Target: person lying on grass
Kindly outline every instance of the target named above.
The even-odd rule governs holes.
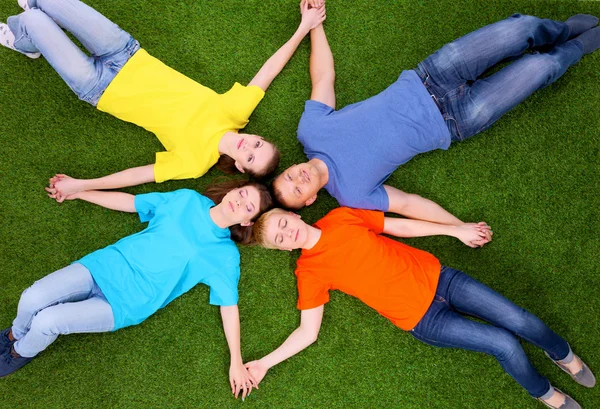
[[[237,287],[240,273],[240,256],[234,241],[244,244],[252,242],[251,227],[254,219],[273,204],[265,185],[244,181],[230,181],[210,186],[203,195],[191,190],[183,189],[167,193],[150,193],[136,196],[121,192],[86,191],[67,196],[66,200],[80,199],[111,209],[139,214],[141,222],[150,222],[145,230],[122,239],[116,243],[86,256],[70,265],[37,281],[22,294],[12,326],[0,333],[0,377],[7,376],[27,364],[57,338],[60,334],[113,331],[142,322],[155,312],[200,283],[210,286],[210,304],[220,306],[224,330],[231,354],[230,381],[233,392],[244,397],[255,383],[244,367],[241,358]]]
[[[329,300],[329,291],[338,290],[356,297],[420,341],[439,347],[461,348],[490,354],[498,360],[504,370],[532,395],[552,408],[580,408],[576,402],[550,385],[549,381],[538,373],[528,359],[517,337],[522,338],[543,349],[554,362],[571,375],[576,382],[588,387],[594,386],[595,379],[588,367],[572,352],[568,343],[545,325],[541,320],[461,271],[442,266],[436,257],[426,252],[413,248],[384,236],[413,237],[444,235],[455,236],[465,243],[489,237],[489,227],[484,223],[450,226],[415,220],[385,217],[383,212],[343,208],[332,211],[313,226],[304,223],[296,214],[277,209],[271,210],[260,217],[254,226],[255,240],[264,247],[283,250],[302,249],[296,268],[298,295],[298,307],[301,311],[301,324],[279,348],[259,360],[250,362],[245,365],[259,384],[269,369],[301,351],[316,341],[320,330],[324,307]],[[479,317],[492,325],[468,319],[467,315]]]
[[[312,90],[299,123],[297,135],[310,161],[290,166],[273,181],[274,196],[285,208],[296,209],[312,204],[321,188],[325,188],[342,206],[403,214],[417,219],[446,224],[462,224],[459,220],[436,203],[414,194],[408,194],[384,183],[394,170],[418,154],[437,149],[448,149],[451,141],[459,142],[487,129],[503,115],[536,91],[555,81],[583,56],[600,48],[600,27],[595,27],[599,19],[589,15],[576,15],[563,22],[522,15],[515,15],[507,19],[482,28],[446,45],[423,61],[413,70],[403,71],[396,82],[372,98],[336,110],[334,61],[322,24],[311,30],[310,74]],[[484,79],[480,78],[489,68],[510,57],[517,58],[513,63]],[[541,47],[551,47],[548,52],[527,52]],[[322,0],[313,0],[318,7]]]
[[[125,121],[132,122],[154,133],[167,151],[156,153],[156,164],[132,168],[99,179],[81,180],[66,177],[58,179],[51,188],[56,189],[56,199],[60,202],[73,193],[86,190],[104,190],[174,179],[196,178],[202,176],[215,164],[228,173],[238,171],[259,178],[272,173],[279,163],[279,152],[275,146],[257,135],[241,134],[237,131],[245,127],[251,114],[263,97],[264,93],[289,60],[306,34],[325,19],[325,7],[309,9],[305,0],[300,4],[301,22],[293,36],[266,62],[246,87],[236,83],[227,93],[219,94],[176,71],[147,53],[134,38],[95,10],[77,0],[18,0],[25,12],[8,18],[7,24],[0,24],[0,44],[34,58],[42,54],[80,99]],[[73,34],[87,49],[89,56],[80,50],[63,31],[61,27]]]

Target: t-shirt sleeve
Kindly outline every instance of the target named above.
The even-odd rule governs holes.
[[[240,274],[239,264],[236,266],[223,266],[221,272],[210,277],[207,284],[210,288],[210,298],[209,302],[211,305],[224,306],[232,306],[238,304],[238,285]]]
[[[298,297],[297,308],[300,310],[312,309],[325,304],[329,301],[329,286],[309,272],[298,270],[296,272],[297,277]]]
[[[361,209],[374,210],[384,212],[388,211],[389,207],[389,198],[387,193],[383,185],[380,185],[374,190],[366,196],[353,206]]]
[[[334,109],[320,102],[312,100],[305,101],[305,108],[298,125],[297,134],[299,140],[304,146],[306,155],[312,156],[306,150],[310,151],[312,146],[311,141],[316,138],[317,140],[321,134],[319,127],[319,120],[334,111]]]
[[[344,207],[335,209],[319,222],[321,228],[338,225],[355,225],[364,227],[378,234],[382,234],[384,227],[384,212],[379,211],[359,209]]]
[[[265,95],[265,93],[259,86],[244,86],[236,82],[231,89],[222,95],[223,101],[226,108],[236,123],[236,128],[240,129],[246,126],[248,120],[252,113]]]
[[[152,193],[136,195],[134,199],[134,204],[135,208],[139,215],[141,223],[147,222],[151,220],[155,215],[158,208],[168,202],[171,197],[176,194],[176,192],[162,193],[154,192],[156,193]]]
[[[154,171],[155,180],[158,184],[168,180],[196,178],[202,176],[213,166],[206,163],[200,163],[199,161],[181,154],[175,151],[156,152],[156,161]]]

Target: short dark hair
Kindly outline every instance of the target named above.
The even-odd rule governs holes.
[[[264,184],[243,179],[237,180],[230,180],[219,182],[212,184],[205,189],[204,195],[217,204],[221,202],[227,193],[234,189],[246,186],[253,186],[258,190],[260,199],[259,206],[259,212],[252,220],[257,219],[261,214],[270,209],[273,205],[273,200],[269,191]],[[253,226],[243,226],[239,225],[230,226],[231,236],[232,240],[245,245],[254,244],[253,234]]]
[[[276,177],[271,184],[271,189],[274,197],[276,201],[276,206],[281,207],[287,210],[297,211],[304,207],[304,203],[299,206],[294,206],[287,203],[284,196],[283,191],[277,187],[275,183],[280,176]]]

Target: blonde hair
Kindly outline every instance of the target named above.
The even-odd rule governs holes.
[[[268,241],[266,233],[266,225],[269,218],[273,215],[279,213],[288,213],[284,210],[279,208],[275,208],[261,215],[252,227],[253,241],[262,247],[270,249],[276,249],[277,247],[271,245]]]

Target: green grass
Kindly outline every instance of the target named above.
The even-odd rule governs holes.
[[[495,230],[494,242],[479,250],[471,250],[454,239],[442,237],[406,240],[410,244],[436,254],[444,264],[464,270],[544,319],[600,374],[599,217],[600,52],[585,58],[556,83],[534,95],[481,135],[445,150],[422,155],[395,172],[388,183],[436,201],[465,221],[486,220]],[[98,111],[78,100],[44,60],[31,61],[16,53],[0,49],[0,136],[3,148],[0,163],[0,328],[11,325],[21,292],[39,278],[142,227],[134,215],[122,214],[73,201],[59,206],[43,194],[47,179],[59,171],[78,177],[93,177],[151,162],[161,146],[154,135]],[[441,350],[420,343],[356,300],[335,292],[326,309],[320,341],[299,355],[273,369],[243,406],[251,408],[541,408],[488,356],[457,350]],[[0,408],[127,408],[174,407],[226,408],[242,405],[228,394],[228,353],[217,308],[208,305],[208,289],[200,285],[140,325],[114,333],[62,336],[26,368],[0,382]],[[329,0],[326,28],[336,61],[338,103],[340,107],[375,94],[393,82],[402,69],[408,69],[452,39],[517,12],[561,20],[581,11],[600,15],[600,2],[456,1]],[[295,0],[145,1],[94,0],[89,3],[134,35],[149,52],[174,68],[222,93],[236,81],[247,83],[262,64],[296,29],[298,8]],[[243,247],[240,290],[243,354],[247,360],[259,358],[281,343],[299,322],[293,268],[298,254]],[[305,160],[294,132],[310,88],[308,69],[309,43],[304,42],[255,112],[247,129],[277,142],[283,151],[282,167]],[[556,368],[539,349],[525,343],[526,350],[539,371],[589,409],[600,406],[600,390],[584,390]],[[134,193],[204,187],[220,175],[214,169],[203,178],[126,189]],[[324,193],[315,205],[302,211],[303,218],[313,223],[336,204]],[[0,3],[1,19],[19,11],[15,0]]]

